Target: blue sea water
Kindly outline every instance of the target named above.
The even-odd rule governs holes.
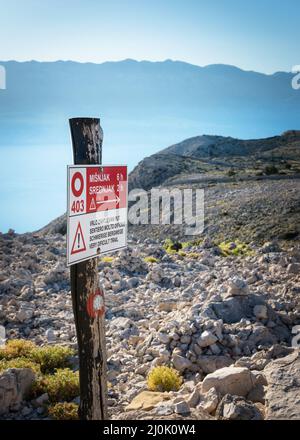
[[[72,162],[71,148],[65,145],[51,145],[44,147],[36,146],[23,148],[20,146],[1,146],[0,200],[1,205],[0,228],[0,232],[6,232],[10,227],[20,233],[36,230],[64,212],[66,205],[66,165]]]
[[[32,133],[26,133],[19,137],[15,134],[13,138],[15,145],[6,145],[3,141],[0,133],[0,203],[1,208],[0,223],[0,231],[5,232],[12,227],[17,233],[32,232],[42,227],[66,211],[66,166],[73,163],[71,142],[68,138],[68,124],[63,135],[57,134],[59,140],[58,144],[44,142],[38,143]],[[139,161],[165,147],[202,132],[197,121],[178,124],[171,120],[168,125],[161,125],[152,123],[139,125],[125,119],[122,123],[104,124],[103,164],[112,165],[127,165],[129,173]],[[28,139],[34,139],[33,145],[28,144]],[[22,138],[27,141],[22,144]],[[51,137],[46,135],[46,139]]]

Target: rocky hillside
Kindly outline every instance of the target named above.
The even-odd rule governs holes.
[[[173,419],[228,419],[232,420],[293,419],[299,417],[300,388],[296,378],[300,372],[299,350],[292,347],[293,327],[300,324],[299,282],[300,264],[300,249],[291,243],[284,249],[274,243],[266,243],[262,246],[252,245],[242,250],[239,242],[231,242],[226,253],[207,239],[200,244],[188,244],[183,251],[173,250],[171,243],[167,248],[149,238],[137,239],[131,234],[128,249],[99,262],[100,281],[105,290],[106,302],[106,323],[108,356],[109,404],[110,416],[115,419]],[[39,345],[58,343],[76,347],[76,337],[72,310],[68,269],[65,263],[65,239],[60,233],[15,235],[12,231],[0,237],[0,323],[5,326],[8,338],[25,338]],[[47,407],[49,400],[48,392],[33,397],[28,391],[34,382],[35,373],[23,368],[0,373],[0,408],[1,418],[17,419],[48,418]],[[184,381],[178,390],[164,392],[147,390],[147,373],[159,365],[172,365]],[[74,390],[63,398],[77,404],[79,399]],[[72,361],[73,369],[79,368],[75,357]]]
[[[158,153],[146,158],[137,165],[130,175],[130,188],[138,187],[146,189],[163,184],[168,179],[180,176],[187,177],[191,174],[209,175],[211,180],[217,180],[223,177],[245,178],[249,176],[260,176],[271,174],[291,175],[300,172],[300,131],[287,131],[279,136],[264,139],[242,140],[229,137],[203,135],[186,140],[163,150]]]

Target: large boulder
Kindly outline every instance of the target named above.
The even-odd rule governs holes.
[[[295,419],[300,419],[300,353],[298,348],[293,353],[283,358],[277,359],[268,364],[264,371],[268,384],[266,395],[266,419],[284,419],[288,420]]]
[[[247,318],[249,319],[253,318],[253,311],[255,306],[260,305],[265,305],[265,301],[263,297],[258,295],[251,294],[246,296],[232,296],[222,301],[218,302],[210,302],[209,307],[213,312],[217,319],[222,319],[224,323],[232,324],[238,322],[243,318]]]
[[[0,414],[4,414],[10,411],[11,409],[16,410],[19,408],[21,402],[25,398],[31,387],[35,379],[35,375],[31,369],[27,368],[22,368],[18,369],[9,369],[0,375]]]
[[[230,367],[225,367],[215,371],[215,372],[207,375],[204,380],[202,384],[202,392],[204,393],[208,392],[211,388],[215,388],[221,395],[230,394],[240,396],[246,396],[255,385],[255,379],[251,372],[248,368],[240,367],[228,366]]]

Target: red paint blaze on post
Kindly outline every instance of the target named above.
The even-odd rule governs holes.
[[[87,311],[88,313],[91,318],[95,318],[103,316],[105,311],[104,296],[102,289],[98,288],[95,293],[90,294],[87,301]]]

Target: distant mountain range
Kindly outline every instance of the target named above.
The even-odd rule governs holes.
[[[130,174],[130,188],[139,188],[148,189],[169,182],[180,181],[189,180],[192,175],[203,180],[217,181],[221,179],[236,178],[260,177],[273,175],[292,176],[300,173],[300,131],[290,130],[278,136],[260,139],[244,140],[227,137],[206,135],[190,138],[169,147],[141,161]]]
[[[167,145],[200,133],[218,133],[243,138],[256,138],[268,136],[299,126],[300,116],[300,92],[290,87],[293,74],[281,72],[270,75],[247,71],[229,65],[213,65],[201,67],[177,61],[156,62],[126,60],[118,62],[108,62],[100,64],[68,62],[0,62],[7,70],[7,90],[0,90],[0,145],[22,145],[35,144],[44,145],[69,143],[68,118],[76,116],[100,116],[105,136],[104,161],[109,162],[127,162],[131,167],[144,157],[157,151],[159,146]]]

